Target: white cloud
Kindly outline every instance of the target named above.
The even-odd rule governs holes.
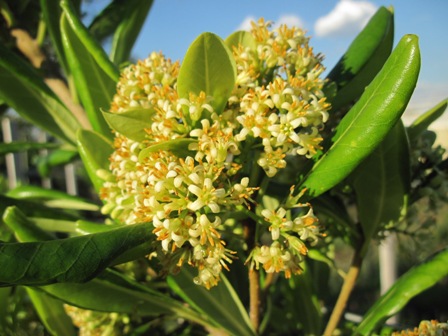
[[[303,20],[299,17],[295,15],[286,14],[281,16],[276,20],[275,21],[275,26],[277,27],[283,24],[285,24],[290,27],[294,26],[296,27],[303,28],[304,26]]]
[[[377,9],[375,5],[367,1],[340,0],[331,12],[326,15],[321,17],[316,21],[314,29],[316,36],[324,37],[327,36],[352,36],[359,32],[367,23],[371,17],[376,11]]]
[[[256,22],[258,20],[253,16],[247,16],[239,26],[238,26],[237,30],[243,30],[250,31],[251,29],[251,22],[254,21]]]
[[[278,27],[282,24],[285,24],[290,27],[293,26],[303,28],[304,26],[303,20],[299,17],[295,15],[284,14],[286,15],[281,15],[277,20],[273,20],[274,26],[274,28]],[[248,31],[251,30],[252,26],[251,25],[251,21],[257,22],[259,20],[253,16],[247,16],[238,27],[237,30],[244,30]]]

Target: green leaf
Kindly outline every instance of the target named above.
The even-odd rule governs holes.
[[[195,276],[192,269],[184,267],[178,275],[174,276],[169,276],[167,280],[169,285],[174,292],[202,314],[207,316],[215,323],[228,331],[232,335],[254,335],[250,320],[244,307],[235,291],[225,276],[221,273],[221,281],[219,285],[208,290],[205,287],[196,285],[193,280]]]
[[[53,47],[56,53],[58,60],[66,74],[69,74],[68,70],[69,68],[65,56],[62,44],[62,40],[60,28],[60,19],[62,11],[60,5],[59,7],[60,0],[40,0],[40,4],[43,18],[46,24],[51,41]]]
[[[13,153],[34,150],[50,149],[54,149],[60,147],[60,145],[59,144],[49,143],[44,143],[26,142],[22,142],[16,141],[18,142],[5,143],[1,143],[0,146],[0,155],[4,155],[8,153]]]
[[[190,45],[180,69],[177,84],[178,93],[180,98],[188,98],[190,93],[197,95],[204,91],[207,96],[213,97],[211,104],[217,114],[222,112],[234,87],[236,79],[236,65],[230,50],[224,43],[221,38],[214,34],[210,33],[203,33]]]
[[[422,264],[415,266],[398,279],[395,283],[367,312],[364,316],[363,320],[355,331],[357,335],[370,335],[375,329],[383,324],[390,317],[396,314],[413,298],[425,290],[430,288],[448,275],[448,250],[447,248],[434,255]]]
[[[106,53],[102,47],[94,40],[87,29],[82,23],[73,6],[70,0],[61,0],[61,7],[62,7],[68,23],[82,44],[88,51],[89,53],[96,62],[100,68],[104,71],[115,84],[118,81],[120,74],[118,69],[109,59]]]
[[[0,331],[4,331],[6,329],[7,319],[7,315],[9,306],[9,297],[11,293],[13,288],[0,288]]]
[[[381,69],[391,52],[393,44],[394,30],[394,15],[392,9],[388,9],[384,7],[380,7],[376,13],[351,44],[346,52],[328,75],[329,83],[335,83],[337,90],[336,97],[330,101],[332,105],[332,109],[336,110],[359,98],[368,84],[373,80],[375,76]]]
[[[61,301],[53,298],[44,293],[30,287],[26,287],[26,290],[31,301],[40,319],[49,333],[56,336],[61,335],[77,335],[71,319],[66,313],[64,309]]]
[[[104,70],[98,62],[111,62],[107,59],[96,59],[80,36],[82,31],[84,39],[90,38],[86,32],[86,29],[75,15],[66,9],[61,19],[61,32],[63,40],[63,46],[70,70],[72,76],[76,87],[77,93],[86,111],[89,120],[94,130],[107,137],[112,138],[112,133],[101,113],[101,109],[109,109],[115,91],[116,83]],[[89,40],[90,45],[94,44],[94,40]],[[98,50],[101,46],[95,46]]]
[[[98,277],[84,284],[56,284],[43,287],[39,287],[39,289],[71,305],[86,309],[99,311],[125,313],[140,316],[157,316],[163,314],[171,314],[205,326],[212,326],[205,317],[201,316],[186,305],[158,292],[140,284],[116,272],[107,270]]]
[[[17,207],[13,206],[6,209],[3,216],[3,219],[6,225],[13,231],[15,236],[18,241],[23,242],[27,242],[48,241],[56,238],[55,236],[39,228],[20,211]]]
[[[6,193],[7,196],[24,200],[32,200],[38,202],[43,205],[54,208],[71,209],[90,211],[95,211],[99,210],[99,206],[91,201],[77,196],[70,195],[64,192],[30,185],[23,185],[11,190]]]
[[[79,153],[83,162],[89,177],[93,184],[97,192],[100,190],[103,185],[104,181],[97,175],[97,171],[101,169],[105,170],[109,170],[109,162],[108,160],[113,151],[112,144],[105,138],[98,133],[86,130],[81,130],[78,134],[78,145]]]
[[[370,155],[394,126],[404,111],[410,99],[416,84],[420,67],[420,56],[418,44],[418,38],[414,35],[406,35],[401,40],[379,74],[375,78],[372,83],[368,86],[360,99],[340,122],[333,138],[333,144],[327,152],[318,160],[297,190],[307,189],[307,197],[315,197],[332,188],[350,174],[366,157]]]
[[[45,130],[51,134],[68,143],[74,145],[76,131],[80,128],[80,124],[69,110],[65,106],[32,67],[1,44],[0,45],[0,99],[2,99],[25,119],[37,126]]]
[[[60,149],[58,150],[52,151],[47,155],[38,158],[37,166],[39,174],[43,177],[49,177],[53,169],[70,163],[78,158],[78,151]]]
[[[225,41],[226,45],[232,50],[233,47],[237,47],[240,45],[244,47],[249,47],[251,51],[256,49],[256,43],[255,39],[251,33],[247,31],[236,31],[227,37]]]
[[[177,138],[179,139],[169,140],[158,144],[152,145],[142,150],[139,155],[138,160],[142,161],[149,156],[151,153],[161,151],[170,151],[175,154],[181,157],[185,157],[189,155],[193,155],[194,152],[190,151],[188,148],[190,144],[197,142],[197,140],[189,138]]]
[[[132,48],[141,30],[154,1],[152,0],[132,0],[130,1],[126,1],[126,5],[125,9],[121,14],[121,21],[117,27],[113,38],[110,56],[113,62],[118,65],[128,60],[130,56]]]
[[[99,274],[117,258],[125,252],[145,243],[153,238],[151,222],[142,224],[131,225],[105,232],[77,237],[39,242],[11,243],[0,243],[0,286],[26,285],[31,286],[68,282],[86,282]],[[17,208],[10,208],[5,212],[4,221],[9,225],[13,225],[18,213]]]
[[[130,109],[123,112],[118,113],[114,113],[103,111],[103,115],[110,127],[119,133],[132,140],[137,141],[141,141],[145,139],[146,134],[145,129],[150,129],[152,122],[151,116],[155,114],[155,111],[150,109]]]
[[[358,216],[366,241],[370,241],[379,228],[391,223],[397,222],[400,218],[407,203],[406,199],[410,188],[410,170],[409,147],[406,133],[402,123],[400,120],[376,149],[353,173],[353,184],[357,202]]]
[[[445,99],[431,109],[426,112],[418,117],[407,129],[408,135],[411,143],[415,142],[418,136],[419,136],[435,121],[442,116],[445,111],[448,104],[448,99]]]

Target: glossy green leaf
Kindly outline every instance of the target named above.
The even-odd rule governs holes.
[[[46,24],[51,41],[59,62],[67,75],[68,73],[68,66],[62,44],[62,40],[60,28],[60,19],[62,10],[59,4],[61,0],[40,0],[40,4],[43,18]]]
[[[435,121],[442,116],[445,111],[448,104],[448,99],[444,99],[438,104],[429,110],[418,117],[407,129],[408,135],[411,143],[415,141],[419,135],[423,132]]]
[[[24,200],[33,200],[49,207],[57,208],[95,211],[99,210],[99,206],[91,201],[77,196],[70,195],[61,191],[43,188],[38,186],[24,185],[14,188],[6,193],[7,196]]]
[[[61,0],[60,3],[66,16],[67,22],[70,26],[82,44],[88,51],[91,56],[96,62],[97,64],[111,80],[115,83],[118,81],[120,75],[118,69],[109,59],[106,53],[102,47],[94,40],[87,29],[83,24],[78,16],[76,11],[72,5],[72,1],[68,0]]]
[[[214,97],[210,103],[218,114],[222,112],[233,89],[236,79],[236,65],[230,50],[225,44],[220,37],[211,33],[203,33],[190,45],[180,69],[177,84],[178,93],[180,98],[188,98],[190,93],[197,95],[204,91],[207,96]]]
[[[127,226],[105,232],[71,238],[38,242],[14,243],[0,243],[0,286],[25,285],[32,286],[66,282],[85,282],[92,279],[101,272],[123,253],[145,243],[153,238],[152,229],[152,224],[147,223]],[[4,216],[4,221],[10,225],[14,222],[18,210],[8,208]]]
[[[80,128],[80,124],[69,110],[65,106],[32,67],[1,44],[0,45],[0,99],[2,99],[25,119],[62,140],[74,145],[76,137],[76,131]]]
[[[240,45],[245,47],[249,47],[252,51],[256,49],[256,43],[255,39],[251,33],[247,31],[236,31],[227,37],[225,41],[226,45],[232,50],[233,47],[237,47]]]
[[[336,130],[332,145],[328,151],[318,160],[297,190],[307,189],[307,197],[315,197],[332,188],[350,174],[366,157],[370,155],[394,126],[404,111],[410,99],[416,84],[420,67],[420,56],[418,44],[418,38],[414,35],[406,35],[401,40],[391,55],[381,71],[367,88],[360,99],[340,122]]]
[[[39,174],[43,177],[49,177],[53,169],[67,164],[71,163],[78,158],[78,152],[71,150],[60,149],[52,151],[47,155],[38,158],[37,166]]]
[[[78,37],[79,31],[87,30],[72,13],[70,19],[65,12],[62,16],[61,21],[61,32],[63,40],[63,46],[70,70],[72,76],[77,90],[77,93],[86,111],[89,120],[94,130],[107,137],[112,138],[112,133],[101,113],[101,109],[109,109],[115,90],[116,82],[108,76],[101,67],[84,43],[85,42]]]
[[[13,231],[16,238],[19,242],[32,242],[47,241],[55,239],[55,236],[39,228],[20,211],[17,207],[13,206],[6,209],[3,216],[3,219],[6,225]]]
[[[364,316],[363,320],[355,331],[357,335],[370,335],[376,328],[380,326],[390,317],[398,313],[412,298],[435,285],[439,281],[448,276],[448,249],[444,249],[433,256],[423,263],[412,268],[397,280],[393,286],[370,308]]]
[[[196,285],[193,280],[196,275],[193,274],[194,270],[183,268],[180,273],[175,276],[169,276],[167,281],[172,290],[184,300],[201,313],[207,316],[211,319],[218,325],[225,329],[233,335],[255,335],[253,330],[247,313],[237,294],[225,276],[221,274],[221,281],[219,285],[208,290],[205,287]]]
[[[121,20],[116,29],[112,43],[110,57],[113,62],[118,65],[128,60],[131,54],[131,51],[152,6],[154,0],[131,0],[126,2],[125,10],[121,14]]]
[[[151,118],[155,111],[148,109],[132,109],[119,113],[114,113],[103,111],[103,115],[105,119],[111,128],[130,139],[136,141],[141,141],[145,139],[146,133],[145,129],[150,129],[152,122]]]
[[[0,195],[0,213],[3,213],[7,207],[16,206],[22,210],[27,216],[47,218],[57,219],[72,220],[76,220],[73,214],[68,213],[58,210],[44,206],[42,202],[23,199],[17,199]]]
[[[109,166],[109,158],[113,151],[112,143],[98,133],[86,130],[81,130],[78,134],[78,147],[80,155],[89,177],[98,192],[103,185],[104,181],[97,175],[97,171],[100,169],[108,170]]]
[[[62,302],[49,296],[48,295],[30,287],[26,287],[26,290],[31,301],[40,319],[49,333],[56,336],[63,335],[76,335],[75,328],[70,317],[65,312]]]
[[[132,1],[115,0],[111,0],[92,21],[89,26],[88,29],[91,35],[99,42],[103,43],[105,39],[111,37],[114,33],[123,18],[122,17],[125,11],[127,6]]]
[[[39,287],[39,289],[71,305],[86,309],[109,312],[125,313],[140,316],[157,316],[163,314],[172,314],[178,317],[207,326],[211,326],[205,317],[201,316],[186,305],[158,292],[140,284],[113,271],[106,270],[102,275],[84,284],[56,284],[43,287]]]
[[[4,155],[8,153],[13,153],[33,150],[52,149],[54,149],[60,147],[60,145],[52,143],[46,143],[26,142],[13,142],[9,143],[0,143],[0,155]]]
[[[373,80],[375,76],[381,69],[391,52],[393,46],[394,28],[394,15],[392,10],[381,6],[365,27],[353,41],[346,52],[328,75],[329,83],[335,83],[337,91],[336,97],[330,101],[334,110],[336,110],[359,98],[368,84]]]
[[[188,155],[192,155],[193,152],[188,149],[189,145],[198,141],[196,139],[186,138],[177,138],[179,139],[170,140],[157,144],[149,146],[141,151],[138,158],[140,162],[141,161],[148,157],[151,153],[161,151],[170,151],[179,156],[184,157]]]
[[[354,189],[356,196],[358,214],[358,218],[364,233],[364,239],[369,241],[380,228],[388,224],[396,222],[399,220],[406,206],[407,195],[409,191],[411,178],[410,171],[409,147],[406,133],[403,125],[400,120],[370,156],[364,161],[360,165],[354,172],[352,176]]]

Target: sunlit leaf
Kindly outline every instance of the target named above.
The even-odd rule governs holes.
[[[86,111],[89,120],[94,130],[107,137],[112,138],[112,133],[102,115],[101,109],[109,109],[115,90],[116,83],[104,70],[98,62],[111,62],[107,60],[95,58],[85,44],[85,41],[81,40],[79,36],[82,32],[89,37],[85,31],[87,29],[80,23],[78,18],[71,12],[68,18],[67,11],[65,11],[61,20],[61,32],[63,40],[63,45],[69,68],[75,84],[77,93]],[[93,39],[90,43],[94,43]],[[97,45],[96,48],[101,48]]]
[[[429,110],[418,117],[407,129],[408,135],[411,143],[416,141],[417,137],[431,125],[435,121],[442,116],[445,111],[448,104],[448,99],[444,99],[438,104]]]
[[[141,141],[145,139],[146,133],[145,129],[150,129],[152,122],[151,118],[155,111],[148,109],[131,109],[126,111],[118,113],[112,113],[103,111],[103,115],[106,120],[111,128],[130,139],[136,141]]]
[[[390,54],[393,46],[394,30],[394,14],[391,8],[380,7],[364,28],[353,41],[345,53],[328,75],[329,84],[335,83],[337,92],[335,98],[330,100],[333,109],[336,110],[359,98],[367,85],[371,82],[380,70]]]
[[[221,113],[234,87],[236,79],[236,65],[230,50],[224,43],[221,38],[211,33],[203,33],[191,44],[186,54],[179,72],[177,87],[180,98],[188,98],[190,93],[197,95],[204,91],[207,96],[213,97],[211,104],[217,113]]]
[[[355,335],[370,335],[376,328],[380,326],[390,317],[398,313],[413,298],[425,290],[433,286],[439,281],[448,275],[448,249],[444,249],[433,256],[423,263],[412,268],[397,280],[393,286],[378,300],[374,304],[366,313],[361,323],[355,330]]]
[[[416,84],[420,67],[420,56],[417,37],[413,35],[406,35],[401,40],[391,55],[381,71],[367,88],[360,99],[341,121],[337,127],[332,146],[317,162],[305,178],[297,190],[302,190],[306,188],[308,197],[316,197],[333,187],[345,178],[375,149],[394,126],[404,111],[410,99]]]
[[[170,151],[179,156],[184,157],[188,155],[192,155],[193,152],[188,149],[189,145],[198,141],[196,139],[186,138],[178,138],[180,139],[175,139],[152,145],[142,150],[139,155],[139,161],[143,161],[145,158],[149,157],[151,153],[162,151]]]
[[[103,185],[104,181],[97,175],[97,171],[101,169],[108,170],[109,166],[109,162],[108,160],[113,151],[112,143],[107,139],[95,132],[85,130],[81,130],[78,134],[78,145],[79,153],[83,162],[89,177],[98,192]]]

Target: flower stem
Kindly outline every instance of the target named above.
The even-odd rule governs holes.
[[[325,330],[323,334],[325,336],[331,336],[338,325],[341,318],[342,317],[349,298],[354,287],[357,279],[359,275],[363,259],[362,254],[363,256],[362,249],[357,249],[353,258],[352,263],[348,271],[346,276],[340,293]]]
[[[260,292],[259,275],[259,271],[254,268],[249,268],[249,294],[250,296],[249,315],[253,328],[257,334],[260,323]]]
[[[261,297],[260,282],[259,271],[249,264],[248,278],[249,282],[249,315],[254,331],[258,333],[260,322],[260,313]],[[256,242],[255,238],[256,230],[257,223],[251,218],[247,218],[243,223],[244,234],[244,238],[246,242],[249,252],[255,247]]]

